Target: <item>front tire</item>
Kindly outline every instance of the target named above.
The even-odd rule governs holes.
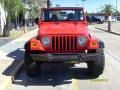
[[[30,55],[25,52],[24,59],[24,65],[26,74],[30,77],[35,77],[39,76],[39,74],[40,72],[39,73],[40,69],[39,71],[40,65],[36,62],[31,60],[33,59],[30,57]]]
[[[87,61],[88,71],[91,76],[99,77],[98,76],[103,73],[104,69],[105,63],[104,51],[103,48],[99,48],[97,51],[97,55],[98,54],[96,58],[96,60],[92,61],[92,60],[88,62]],[[90,53],[90,52],[89,51],[89,53]]]

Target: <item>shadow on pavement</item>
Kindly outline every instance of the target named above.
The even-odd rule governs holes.
[[[15,60],[7,67],[7,68],[2,74],[6,75],[7,76],[13,76],[14,72],[13,74],[14,71],[20,63],[21,61],[22,59],[23,61],[24,50],[21,48],[18,49],[8,54],[7,56]]]
[[[18,48],[20,49],[17,49],[14,51],[8,54],[7,56],[14,59],[15,60],[19,60],[23,59],[24,55],[24,49],[22,48]]]
[[[72,83],[72,79],[84,80],[93,79],[95,78],[89,76],[87,70],[87,68],[80,68],[70,67],[66,65],[68,64],[57,64],[53,63],[55,64],[43,64],[41,69],[40,74],[39,76],[35,78],[31,78],[26,75],[24,70],[22,70],[20,74],[17,78],[13,83],[18,85],[29,86],[54,86],[66,84],[70,84]]]

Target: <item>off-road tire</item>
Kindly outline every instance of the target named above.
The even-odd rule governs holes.
[[[29,54],[26,53],[28,52],[25,52],[24,57],[24,65],[26,74],[30,77],[35,77],[39,76],[40,70],[40,66],[37,62],[33,61],[32,60],[32,59]]]
[[[104,69],[105,63],[104,51],[103,48],[99,48],[97,51],[98,56],[97,54],[96,59],[96,60],[91,61],[87,62],[88,70],[89,74],[92,76],[98,77],[99,75],[103,73]],[[89,53],[90,53],[90,52],[89,51]],[[92,53],[92,52],[91,51],[91,53]]]

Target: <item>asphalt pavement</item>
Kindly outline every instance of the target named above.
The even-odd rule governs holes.
[[[14,40],[12,40],[6,44],[2,45],[0,48],[0,56],[3,56],[1,57],[0,58],[0,60],[4,60],[6,58],[2,57],[5,56],[7,58],[8,57],[12,59],[20,60],[24,58],[22,57],[24,52],[24,45],[28,40],[37,35],[37,33],[38,29],[36,28],[32,28],[35,29],[22,36]]]
[[[115,33],[120,35],[120,21],[116,22],[111,22],[111,32]],[[102,24],[96,24],[94,25],[95,27],[103,30],[108,31],[108,22],[106,22]]]
[[[105,32],[101,30],[95,29],[91,29],[90,31],[92,32],[90,33],[97,37],[103,41],[104,41],[105,45],[105,48],[106,52],[110,53],[111,55],[112,56],[119,61],[120,61],[120,42],[119,44],[120,40],[120,36],[118,35],[113,34],[111,33]],[[115,29],[112,30],[117,31],[118,30],[119,32],[120,28],[119,26],[120,26],[120,25],[118,26],[113,28]],[[91,28],[93,28],[97,26],[95,25],[96,26],[91,26]],[[119,28],[119,31],[118,29]]]
[[[71,67],[67,67],[69,66],[65,64],[43,64],[41,69],[41,73],[39,77],[35,78],[30,78],[25,74],[24,67],[20,72],[20,73],[14,81],[11,90],[28,90],[26,89],[33,90],[119,90],[120,88],[120,82],[119,78],[120,74],[120,50],[120,36],[109,33],[96,29],[95,30],[95,26],[89,26],[89,28],[91,32],[92,35],[97,37],[103,41],[104,41],[105,45],[105,55],[106,61],[104,73],[97,78],[95,78],[88,76],[87,68],[86,64],[83,64],[71,65]]]
[[[0,36],[0,47],[14,40],[15,39],[13,39],[10,37],[4,37]],[[27,27],[27,30],[30,31],[34,30],[37,26],[31,26]],[[21,28],[17,29],[12,29],[13,33],[15,31],[19,31],[23,29]]]
[[[12,42],[12,39],[6,38],[0,38],[0,47],[10,42],[11,40]]]
[[[34,27],[34,30],[33,30],[22,36],[3,45],[0,48],[0,90],[10,90],[7,88],[10,88],[12,84],[12,80],[16,74],[16,73],[22,65],[24,53],[24,45],[28,40],[37,35],[38,28],[35,29]]]

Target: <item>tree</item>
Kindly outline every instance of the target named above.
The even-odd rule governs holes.
[[[105,4],[105,5],[101,7],[101,12],[105,14],[105,19],[108,19],[108,28],[108,32],[111,32],[111,20],[110,19],[115,10],[111,4]],[[110,18],[108,18],[108,17],[109,17]]]
[[[31,13],[34,18],[39,16],[40,11],[38,6],[35,2],[34,4],[30,5],[31,11]]]
[[[30,6],[30,12],[32,19],[32,24],[34,27],[34,24],[35,18],[39,17],[40,13],[39,7],[37,3],[32,3],[28,6]]]
[[[120,14],[119,10],[116,10],[114,13],[115,16],[119,16]]]
[[[101,9],[100,12],[105,14],[105,19],[109,18],[107,17],[113,14],[114,10],[115,10],[111,4],[106,4],[103,6],[99,8]]]
[[[16,18],[21,11],[23,11],[24,13],[25,8],[22,2],[22,0],[1,0],[0,2],[4,9],[7,13],[7,15],[6,24],[3,32],[3,36],[9,36],[10,35],[11,23],[11,19]]]

